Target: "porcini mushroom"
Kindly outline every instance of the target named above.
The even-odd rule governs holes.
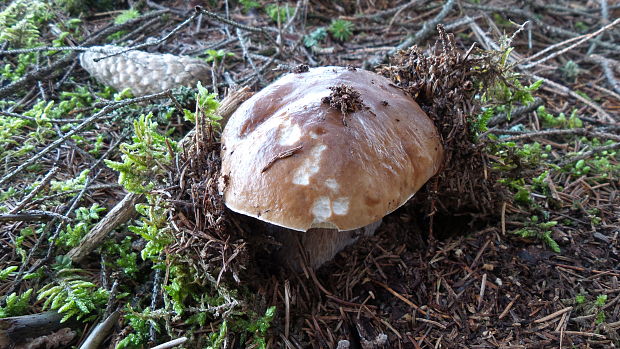
[[[293,269],[299,270],[302,254],[297,248],[297,237],[307,257],[306,265],[315,268],[334,257],[340,250],[356,241],[362,235],[372,235],[383,217],[407,202],[425,182],[439,170],[443,155],[440,137],[433,123],[414,100],[384,77],[365,70],[340,67],[321,67],[285,75],[244,102],[230,118],[222,134],[222,190],[226,206],[231,210],[270,224],[268,230],[283,244],[280,255]]]

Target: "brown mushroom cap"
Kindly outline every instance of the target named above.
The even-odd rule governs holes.
[[[403,204],[432,176],[437,172],[442,162],[443,150],[438,133],[433,123],[412,98],[406,95],[387,79],[369,71],[339,67],[311,68],[308,72],[288,74],[265,88],[241,105],[231,117],[222,134],[222,157],[223,191],[227,207],[236,212],[293,230],[306,231],[312,228],[329,228],[341,230],[353,230],[377,221]],[[345,116],[346,126],[341,111],[321,101],[333,92],[330,88],[344,84],[359,93],[364,107]]]

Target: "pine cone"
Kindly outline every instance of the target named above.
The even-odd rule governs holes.
[[[210,66],[203,61],[185,56],[178,56],[167,54],[150,53],[141,51],[130,51],[95,62],[93,59],[106,56],[120,51],[127,48],[111,45],[91,47],[88,51],[83,52],[80,56],[80,65],[99,81],[120,91],[126,88],[130,88],[135,96],[139,96],[161,92],[167,89],[183,86],[193,86],[199,81],[206,85],[210,79]]]

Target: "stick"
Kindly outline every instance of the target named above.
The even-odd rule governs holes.
[[[573,307],[571,306],[565,308],[548,315],[541,318],[537,319],[532,322],[536,323],[542,323],[555,318],[573,309]]]
[[[531,68],[548,60],[562,54],[583,43],[590,40],[594,37],[612,28],[620,23],[620,17],[613,22],[607,25],[592,33],[572,38],[556,44],[552,45],[541,51],[531,56],[526,58],[518,64],[522,64],[533,59],[542,55],[558,47],[572,42],[577,40],[577,42],[561,50],[555,52],[539,60],[522,66],[522,68],[526,69]]]
[[[0,115],[5,116],[13,117],[34,122],[38,121],[36,118],[23,115],[15,113],[4,111],[0,111]],[[47,119],[46,122],[61,124],[70,123],[74,123],[83,121],[83,119]]]
[[[156,346],[151,348],[152,349],[165,349],[172,348],[178,345],[185,343],[188,339],[187,337],[182,337],[175,339],[162,344]]]
[[[370,19],[374,21],[378,21],[378,22],[382,21],[382,17],[394,15],[403,11],[423,1],[419,0],[413,0],[402,5],[391,8],[386,10],[376,12],[370,14],[356,15],[356,18]]]
[[[433,34],[436,29],[437,25],[445,18],[455,5],[455,0],[448,0],[443,6],[440,12],[432,20],[425,22],[421,30],[417,31],[414,36],[409,36],[407,39],[397,46],[398,50],[410,47],[410,46],[419,44]]]
[[[537,137],[542,137],[554,135],[576,135],[594,137],[609,139],[614,140],[620,142],[620,135],[604,132],[597,131],[596,129],[584,128],[575,128],[573,129],[556,129],[536,131],[526,132],[521,133],[513,136],[507,137],[502,139],[502,141],[514,141],[523,139],[527,139]],[[502,130],[493,130],[492,133],[497,134],[503,134]]]
[[[51,220],[51,222],[46,225],[44,231],[37,239],[35,243],[31,248],[24,262],[21,264],[14,282],[11,285],[2,302],[6,304],[9,293],[10,295],[25,280],[21,277],[30,261],[37,251],[44,239],[51,241],[53,241],[57,238],[61,231],[70,219],[63,220],[55,216]],[[68,217],[72,213],[86,191],[89,185],[100,173],[100,172],[93,177],[89,177],[84,185],[77,195],[72,199],[68,209],[66,209],[64,217]],[[43,258],[39,258],[27,271],[28,274],[32,273],[48,261],[55,246],[52,242],[48,247],[46,254]],[[51,237],[46,238],[46,236],[52,227],[57,228]]]
[[[569,158],[563,161],[558,164],[559,167],[563,167],[571,163],[581,160],[589,158],[594,154],[608,150],[620,149],[620,142],[616,143],[613,143],[609,145],[597,147],[589,151],[583,153],[579,155]]]
[[[579,34],[563,28],[550,25],[545,25],[546,29],[551,32],[565,37],[578,37],[581,35]],[[591,38],[592,42],[602,47],[613,50],[620,51],[620,45],[601,40],[597,38]]]
[[[32,210],[26,211],[6,214],[0,214],[0,222],[15,221],[29,222],[36,221],[48,221],[54,219],[59,219],[63,221],[68,221],[72,220],[68,217],[54,212],[38,210]]]
[[[59,323],[63,316],[55,311],[49,311],[41,313],[0,319],[0,348],[9,348],[13,344],[25,341],[27,339],[37,337],[48,334],[64,327],[71,327],[66,323]]]
[[[87,235],[81,240],[79,245],[68,252],[67,255],[74,263],[79,262],[98,246],[102,240],[106,237],[108,233],[131,218],[135,212],[134,208],[137,203],[141,202],[144,198],[142,194],[128,193],[117,205],[113,207],[105,217],[95,225]]]
[[[462,7],[472,9],[476,9],[487,12],[497,12],[518,15],[532,21],[538,28],[536,29],[544,29],[564,36],[573,38],[576,37],[581,37],[580,34],[558,27],[545,23],[536,17],[536,15],[529,11],[514,7],[510,8],[505,8],[494,6],[463,3],[461,5]],[[592,42],[600,46],[617,51],[620,50],[620,46],[595,38],[591,38]]]
[[[34,189],[27,195],[13,208],[8,212],[12,214],[16,213],[26,206],[27,204],[31,202],[32,198],[38,194],[51,180],[53,177],[60,169],[59,167],[55,166],[50,170],[40,182],[36,188]]]
[[[252,32],[259,33],[263,34],[269,41],[277,46],[277,44],[268,31],[263,28],[259,28],[246,25],[239,23],[229,19],[223,17],[217,14],[202,8],[201,6],[196,6],[196,11],[204,14],[218,21],[246,31]]]
[[[514,108],[511,112],[511,116],[513,119],[519,116],[533,111],[543,104],[543,100],[537,96],[534,101],[527,105],[521,106]],[[488,126],[495,126],[499,124],[504,121],[510,121],[507,118],[507,113],[500,113],[492,118],[488,123]]]
[[[236,34],[239,40],[240,48],[241,46],[244,58],[250,65],[255,72],[258,79],[261,83],[265,83],[261,73],[259,72],[250,55],[241,31],[239,28],[236,28]]]
[[[102,342],[106,339],[110,331],[119,319],[120,315],[120,311],[115,311],[102,322],[97,325],[91,332],[84,342],[79,348],[82,349],[97,349]]]
[[[287,340],[289,338],[290,330],[290,283],[288,279],[284,281],[285,305],[285,328],[284,335]]]

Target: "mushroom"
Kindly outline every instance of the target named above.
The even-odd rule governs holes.
[[[423,184],[439,170],[444,155],[438,132],[433,123],[413,99],[385,78],[372,72],[348,67],[319,67],[286,75],[265,88],[241,105],[230,118],[222,133],[222,174],[221,189],[227,207],[233,211],[266,223],[268,232],[283,244],[278,255],[293,269],[299,271],[303,255],[308,256],[305,265],[315,268],[334,257],[343,248],[355,242],[363,235],[372,235],[385,216],[407,202]]]

